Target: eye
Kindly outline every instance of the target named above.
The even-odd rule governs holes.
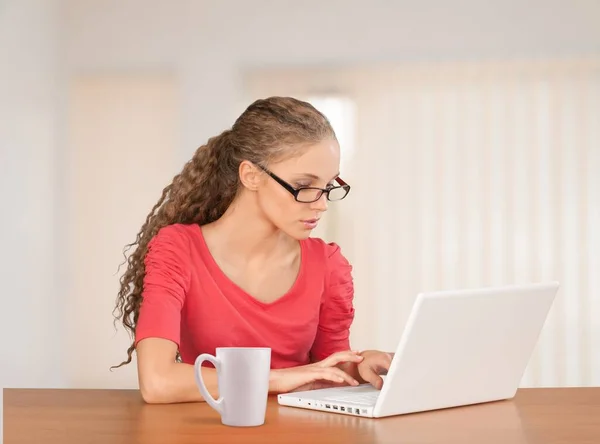
[[[301,183],[297,182],[293,185],[297,188],[305,188],[310,186],[310,183],[305,183],[307,182]]]

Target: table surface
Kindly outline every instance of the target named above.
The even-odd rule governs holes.
[[[556,444],[600,443],[600,387],[586,388],[548,388],[520,389],[512,400],[376,419],[365,418],[279,406],[275,397],[269,399],[266,421],[263,426],[250,428],[235,428],[222,425],[218,414],[205,403],[193,403],[166,405],[148,405],[143,402],[137,390],[4,389],[4,443],[78,443],[219,443],[232,442],[255,443],[443,443],[447,444],[458,443],[533,443]]]

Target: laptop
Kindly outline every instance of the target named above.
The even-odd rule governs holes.
[[[418,294],[381,390],[377,390],[369,384],[278,394],[278,403],[282,405],[349,415],[376,418],[504,400],[514,397],[539,337],[559,288],[558,281],[510,286],[422,293]]]

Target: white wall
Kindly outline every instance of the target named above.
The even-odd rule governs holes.
[[[130,339],[123,328],[114,331],[112,313],[119,286],[119,278],[125,267],[117,274],[118,265],[123,262],[122,248],[133,241],[148,213],[176,172],[175,158],[180,130],[176,81],[168,74],[84,75],[74,79],[69,92],[69,143],[65,158],[72,167],[67,170],[67,193],[71,211],[65,227],[70,234],[67,246],[71,260],[69,286],[63,309],[77,314],[66,319],[64,343],[75,352],[66,357],[67,385],[77,387],[137,387],[136,361],[109,374],[109,368],[125,360]]]
[[[55,2],[48,0],[20,0],[0,3],[0,184],[2,192],[2,207],[0,219],[0,277],[2,300],[0,315],[0,386],[62,386],[64,381],[61,369],[63,348],[62,321],[64,314],[63,298],[56,279],[58,268],[55,259],[61,255],[56,241],[57,219],[63,216],[57,197],[59,171],[56,166],[59,116],[59,40]]]
[[[291,65],[339,65],[378,61],[484,58],[579,54],[600,51],[600,2],[593,0],[531,0],[527,1],[431,0],[421,1],[397,0],[327,0],[283,1],[191,0],[174,2],[165,0],[107,0],[100,2],[92,0],[69,0],[66,26],[71,37],[66,44],[71,71],[90,70],[156,69],[175,66],[181,76],[184,104],[184,159],[202,140],[229,125],[242,106],[247,105],[243,92],[243,70],[252,67]]]

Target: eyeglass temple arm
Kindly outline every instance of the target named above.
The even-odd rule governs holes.
[[[339,177],[337,177],[336,180],[340,185],[345,186],[347,185],[347,183]]]

